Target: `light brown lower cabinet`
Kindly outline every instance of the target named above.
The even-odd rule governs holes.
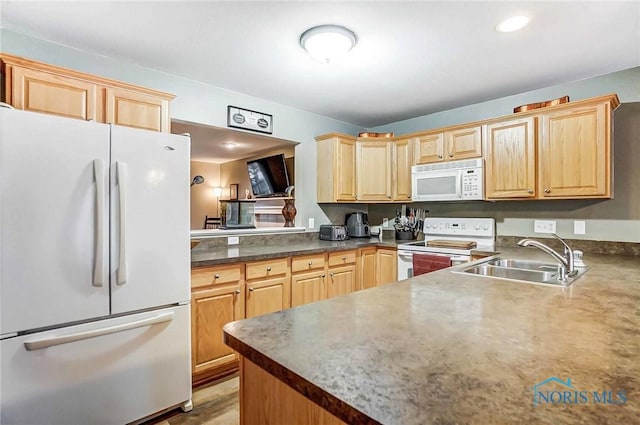
[[[224,343],[222,329],[225,323],[245,318],[242,274],[239,266],[231,268],[209,268],[205,270],[197,270],[194,277],[192,272],[192,284],[196,285],[191,295],[192,372],[196,382],[201,377],[218,371],[237,361],[238,357],[236,353]],[[228,280],[235,279],[229,282],[215,283],[216,280]],[[207,284],[207,274],[211,278]]]
[[[397,281],[397,252],[395,249],[383,248],[378,248],[376,252],[376,268],[377,286]]]
[[[317,425],[345,425],[347,424],[318,405],[308,399],[275,377],[245,358],[241,357],[240,364],[240,425],[267,424],[294,424]]]
[[[376,269],[376,255],[377,247],[366,247],[359,250],[359,289],[368,289],[377,286]]]
[[[246,281],[245,302],[246,300],[246,318],[249,318],[285,309],[290,307],[290,276],[288,262],[287,258],[263,261],[247,264],[245,273]]]
[[[291,306],[294,307],[313,302],[319,301],[326,298],[326,273],[323,268],[322,270],[292,274],[291,279]]]
[[[238,366],[238,355],[223,342],[222,328],[228,322],[249,318],[333,297],[347,294],[359,289],[375,286],[396,280],[395,249],[369,247],[358,250],[350,250],[299,256],[246,263],[240,263],[210,267],[193,268],[191,274],[192,298],[191,302],[192,368],[194,386],[235,370]]]

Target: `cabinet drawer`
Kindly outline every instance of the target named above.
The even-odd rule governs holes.
[[[193,269],[191,272],[191,287],[194,288],[217,284],[236,282],[241,280],[241,272],[240,265],[230,267],[219,267],[209,268]]]
[[[356,251],[343,251],[337,252],[329,253],[328,262],[329,267],[348,264],[354,264],[356,261]]]
[[[246,265],[246,272],[245,276],[247,280],[269,277],[272,276],[283,275],[287,273],[288,269],[287,258],[282,258],[284,259],[271,260],[252,263]]]
[[[291,270],[293,274],[294,273],[304,271],[320,269],[324,268],[325,262],[325,254],[319,254],[317,255],[296,257],[292,258]]]

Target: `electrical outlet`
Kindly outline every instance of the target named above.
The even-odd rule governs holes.
[[[308,218],[308,228],[311,229],[315,228],[315,222],[314,218]]]
[[[229,236],[227,240],[227,244],[230,245],[235,245],[239,244],[239,237],[237,236]]]
[[[556,233],[556,221],[550,220],[534,220],[534,232],[537,233]]]
[[[383,218],[383,220],[382,227],[385,228],[389,228],[389,219],[387,218]]]
[[[574,221],[574,234],[578,235],[582,235],[586,234],[586,222],[582,220],[580,221]]]

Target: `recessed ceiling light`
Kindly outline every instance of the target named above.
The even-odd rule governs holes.
[[[300,45],[315,59],[324,63],[328,63],[344,55],[354,47],[357,41],[356,35],[350,30],[344,27],[335,25],[321,25],[306,30],[300,37]]]
[[[235,147],[237,145],[233,142],[225,142],[224,141],[223,146],[229,149],[231,149]]]
[[[499,23],[496,27],[496,31],[501,32],[511,32],[519,30],[525,27],[529,23],[530,19],[526,16],[519,15],[521,16],[514,16],[506,19]]]

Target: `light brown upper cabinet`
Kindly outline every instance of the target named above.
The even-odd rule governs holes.
[[[536,117],[530,117],[499,122],[486,125],[485,148],[485,195],[487,199],[520,198],[534,198],[536,194]]]
[[[611,184],[611,111],[619,105],[617,99],[600,100],[541,114],[541,141],[539,145],[539,180],[540,198],[587,198],[596,197],[608,198],[612,197]]]
[[[356,181],[357,183],[356,194],[358,201],[392,201],[392,174],[393,162],[392,160],[393,142],[389,140],[374,140],[363,138],[358,138],[356,145]]]
[[[392,179],[392,200],[407,202],[411,200],[412,191],[411,184],[411,168],[413,164],[413,139],[409,138],[405,139],[398,139],[393,142]]]
[[[316,137],[317,145],[317,202],[408,202],[411,198],[411,167],[413,163],[413,139],[409,138],[395,140],[383,138],[359,138],[337,133],[332,133]]]
[[[2,100],[17,109],[50,114],[73,118],[166,132],[170,131],[169,103],[174,97],[173,95],[137,86],[39,62],[1,53],[2,69],[4,80]]]
[[[415,146],[415,163],[419,164],[476,158],[482,156],[482,129],[481,125],[473,125],[453,128],[443,131],[426,133],[417,136]]]
[[[332,133],[325,135],[316,137],[317,145],[317,202],[351,202],[356,201],[356,139],[353,137],[336,133]]]
[[[516,118],[490,122],[485,125],[485,187],[487,199],[554,199],[611,198],[611,113],[620,103],[615,94],[538,110]]]
[[[106,109],[105,122],[115,124],[155,131],[170,132],[169,99],[133,90],[114,88],[106,88]]]

